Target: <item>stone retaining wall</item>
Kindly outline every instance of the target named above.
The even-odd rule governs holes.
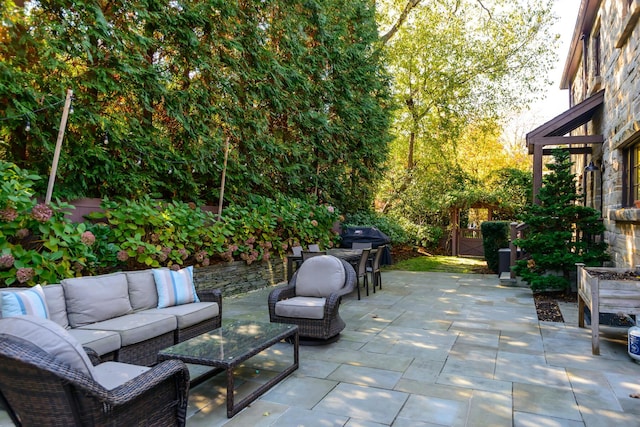
[[[225,297],[264,288],[265,287],[273,286],[286,280],[285,267],[286,263],[281,259],[275,258],[271,260],[255,262],[250,265],[243,261],[236,261],[229,263],[222,263],[205,267],[199,267],[194,269],[194,281],[197,289],[220,289]]]

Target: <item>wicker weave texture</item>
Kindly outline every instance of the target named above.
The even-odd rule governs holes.
[[[293,324],[298,325],[300,337],[319,339],[325,340],[333,337],[340,333],[346,326],[344,321],[339,314],[339,307],[342,296],[350,293],[354,290],[357,280],[355,271],[351,265],[346,261],[341,259],[346,274],[344,286],[340,292],[330,294],[325,303],[324,312],[324,317],[320,319],[294,318],[279,316],[275,313],[275,306],[278,301],[285,299],[294,297],[297,277],[297,270],[287,287],[275,289],[269,294],[268,301],[269,314],[271,322],[280,323]]]
[[[58,361],[29,342],[0,334],[0,397],[16,425],[33,426],[130,426],[134,425],[173,426],[184,426],[186,421],[186,410],[189,386],[189,374],[185,365],[178,361],[167,361],[113,390],[107,390],[85,375]]]

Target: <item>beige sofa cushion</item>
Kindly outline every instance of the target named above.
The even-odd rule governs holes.
[[[324,310],[326,299],[317,297],[295,297],[284,300],[278,301],[275,307],[275,314],[283,317],[315,319],[322,319],[324,316]]]
[[[137,313],[144,314],[158,314],[171,315],[176,316],[178,328],[183,329],[213,318],[219,316],[220,312],[218,304],[214,302],[199,302],[195,303],[192,303],[158,309],[145,310]]]
[[[72,368],[82,372],[93,378],[93,366],[86,353],[81,346],[66,330],[56,323],[50,320],[35,316],[25,315],[8,318],[4,318],[0,320],[0,334],[6,334],[32,343],[62,363],[64,363]]]
[[[129,296],[132,308],[136,311],[154,308],[156,308],[158,304],[158,298],[154,276],[151,269],[146,270],[125,272],[128,284]]]
[[[338,258],[328,255],[323,255],[310,258],[303,262],[297,273],[296,284],[296,296],[317,297],[328,297],[332,292],[336,292],[344,287],[346,274],[342,262]]]
[[[126,346],[139,343],[149,339],[155,338],[166,333],[175,331],[177,324],[175,316],[169,315],[155,314],[133,313],[100,322],[82,326],[81,329],[110,331],[117,332],[121,338],[121,346]]]
[[[127,279],[125,273],[114,273],[97,276],[89,276],[62,280],[66,303],[69,325],[74,328],[132,313],[132,309],[129,298]]]
[[[49,312],[49,319],[55,322],[64,328],[69,328],[69,322],[67,316],[66,305],[63,288],[61,284],[52,284],[43,286],[43,290],[46,302]]]

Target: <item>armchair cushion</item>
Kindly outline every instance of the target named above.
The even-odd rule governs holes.
[[[196,292],[193,280],[193,265],[178,271],[174,271],[167,269],[152,269],[155,281],[158,297],[158,303],[157,308],[162,308],[196,302],[200,302]]]
[[[68,333],[84,347],[88,347],[97,353],[97,355],[102,356],[115,352],[121,348],[121,337],[117,332],[100,330],[90,330],[79,328],[67,329]]]
[[[132,309],[129,298],[127,280],[124,273],[115,273],[97,276],[88,276],[61,280],[66,300],[68,317],[71,327],[78,327],[128,314]]]
[[[148,367],[116,362],[104,362],[94,367],[94,380],[108,390],[112,390],[132,379],[152,369]]]
[[[275,308],[275,314],[282,317],[316,319],[322,319],[324,316],[324,309],[326,301],[326,298],[312,297],[295,297],[276,302]]]
[[[49,318],[49,311],[45,299],[45,295],[40,284],[25,290],[10,292],[1,292],[2,298],[2,317],[10,317],[22,315],[32,315],[47,319]]]
[[[84,373],[89,377],[93,377],[94,367],[86,353],[80,345],[66,330],[56,323],[50,320],[35,316],[27,315],[22,316],[12,317],[0,320],[0,334],[4,334],[28,341],[32,343],[61,362],[75,369]]]
[[[337,292],[344,287],[346,274],[345,269],[340,259],[329,255],[322,255],[307,259],[300,267],[297,272],[296,283],[296,296],[309,297],[326,297],[333,292]]]

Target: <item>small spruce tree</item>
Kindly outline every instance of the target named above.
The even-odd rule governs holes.
[[[575,177],[571,170],[572,164],[568,150],[556,149],[552,152],[554,161],[546,165],[551,172],[543,178],[543,185],[538,194],[539,204],[530,204],[520,219],[528,225],[524,238],[515,240],[515,244],[526,251],[528,258],[517,262],[515,272],[535,290],[551,289],[568,290],[570,285],[570,273],[576,269],[575,263],[580,262],[590,266],[598,266],[609,257],[606,251],[607,245],[601,239],[604,228],[599,211],[582,205],[583,196],[577,193]]]

